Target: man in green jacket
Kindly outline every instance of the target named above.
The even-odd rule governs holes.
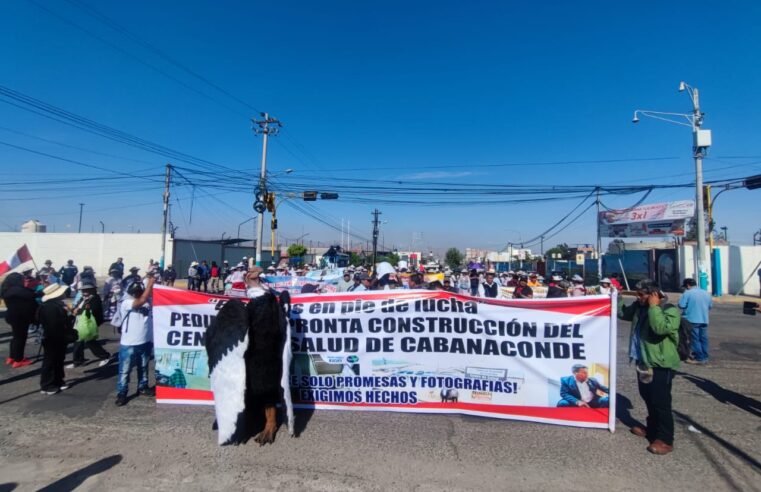
[[[674,371],[678,369],[680,360],[677,350],[681,314],[675,306],[666,303],[666,297],[655,283],[645,280],[637,284],[637,301],[625,307],[621,297],[618,318],[632,322],[629,346],[629,358],[637,364],[638,384],[639,392],[646,405],[648,414],[646,429],[636,426],[631,429],[632,434],[646,438],[651,444],[646,448],[650,453],[662,455],[670,453],[673,449],[674,429],[671,390]]]

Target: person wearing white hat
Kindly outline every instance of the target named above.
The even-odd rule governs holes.
[[[550,282],[548,288],[547,294],[546,298],[555,298],[568,297],[567,291],[562,287],[561,283],[563,280],[562,276],[558,275],[551,275]]]
[[[571,280],[573,285],[571,289],[570,295],[571,297],[586,296],[586,289],[584,285],[584,281],[582,277],[575,273]]]
[[[233,297],[247,297],[246,291],[247,289],[246,282],[246,274],[247,266],[244,262],[239,262],[225,281],[225,295]]]
[[[200,274],[197,261],[192,261],[188,269],[187,280],[187,286],[188,290],[200,290]]]
[[[600,284],[599,293],[601,294],[610,295],[614,289],[611,284],[611,280],[607,277],[600,280]]]
[[[42,342],[43,356],[40,379],[41,394],[52,395],[69,388],[64,379],[64,365],[67,343],[73,340],[72,332],[76,333],[72,327],[64,300],[69,289],[68,285],[56,284],[49,284],[43,291],[42,303],[38,312],[38,317],[43,330],[44,337]]]

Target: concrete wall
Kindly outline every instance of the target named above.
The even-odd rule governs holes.
[[[722,245],[714,247],[720,251],[721,259],[721,290],[723,294],[730,294],[734,295],[738,293],[749,295],[759,295],[759,281],[756,273],[761,259],[761,246],[742,246]],[[696,245],[684,245],[679,248],[679,262],[682,278],[696,278]],[[743,289],[743,284],[750,276],[750,280]]]
[[[0,258],[6,259],[25,243],[27,245],[38,267],[42,268],[46,259],[52,260],[54,268],[61,268],[69,258],[81,269],[86,265],[92,266],[98,276],[107,276],[109,266],[119,257],[123,257],[126,268],[136,266],[144,270],[149,260],[159,261],[161,253],[161,234],[141,234],[121,233],[117,234],[89,233],[38,233],[0,232]],[[168,236],[166,250],[167,263],[172,257],[173,241]]]

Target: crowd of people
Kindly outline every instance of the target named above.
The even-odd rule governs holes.
[[[622,290],[617,274],[612,274],[610,278],[604,278],[600,281],[599,286],[591,287],[586,286],[583,278],[577,274],[569,278],[558,272],[553,273],[546,279],[536,272],[512,271],[498,273],[493,270],[464,269],[459,272],[447,270],[441,274],[433,274],[433,279],[422,273],[408,272],[406,268],[397,269],[387,263],[380,263],[376,272],[370,272],[363,267],[348,267],[344,269],[342,278],[338,283],[337,292],[344,292],[371,290],[384,290],[401,288],[438,290],[484,298],[499,298],[504,297],[500,289],[505,287],[513,299],[529,299],[535,297],[534,289],[538,287],[546,289],[546,295],[540,296],[549,298],[574,297],[595,294],[609,294],[614,290]]]
[[[172,278],[172,267],[160,271],[158,262],[149,261],[146,275],[141,275],[139,267],[131,267],[126,275],[123,259],[119,257],[109,268],[109,275],[99,290],[94,268],[85,265],[80,271],[71,259],[60,269],[55,269],[49,259],[38,272],[33,269],[8,274],[0,287],[0,294],[7,308],[6,319],[12,330],[11,349],[5,364],[16,370],[34,363],[24,353],[29,332],[39,337],[42,354],[40,381],[41,394],[53,395],[70,388],[65,379],[65,371],[86,364],[85,349],[89,350],[97,362],[97,367],[103,367],[118,359],[117,406],[127,402],[127,388],[131,371],[136,367],[138,378],[138,394],[153,395],[154,391],[148,384],[148,360],[152,350],[152,332],[150,298],[153,285],[158,281]],[[112,356],[99,341],[98,326],[110,321],[120,333],[120,344],[118,356]],[[72,345],[72,362],[64,365],[68,346]]]
[[[0,294],[7,308],[6,320],[12,328],[11,351],[5,363],[16,369],[33,363],[24,353],[30,325],[41,329],[42,361],[40,385],[42,394],[53,395],[70,387],[65,378],[65,369],[73,369],[85,363],[85,349],[89,350],[102,368],[118,358],[117,406],[126,405],[131,372],[137,370],[137,395],[155,395],[155,390],[149,386],[148,369],[153,350],[151,296],[155,284],[174,285],[178,275],[171,265],[161,270],[158,263],[150,260],[144,276],[138,266],[126,270],[121,257],[109,267],[108,277],[99,290],[94,269],[85,265],[80,272],[71,259],[58,270],[48,261],[36,274],[33,269],[7,275],[0,288]],[[620,295],[618,317],[631,322],[628,354],[636,366],[639,392],[646,405],[648,414],[645,427],[633,427],[630,432],[649,440],[648,450],[656,454],[667,454],[673,450],[673,417],[671,411],[671,384],[682,355],[677,347],[685,333],[679,330],[685,320],[689,323],[691,348],[685,362],[705,365],[708,361],[708,315],[712,306],[711,295],[697,287],[693,278],[683,282],[684,292],[677,305],[670,304],[666,295],[652,281],[641,281],[635,287],[636,301],[627,306]],[[515,299],[533,299],[535,289],[544,288],[548,298],[573,297],[595,294],[608,294],[623,288],[615,275],[601,280],[598,286],[588,288],[578,274],[567,278],[554,271],[547,279],[536,273],[519,271],[498,272],[478,270],[447,271],[426,281],[426,275],[381,262],[373,272],[362,266],[344,268],[335,288],[338,292],[356,292],[405,288],[438,290],[484,298],[504,297],[500,290],[505,287]],[[268,267],[266,271],[244,258],[232,268],[228,262],[192,262],[188,272],[188,289],[254,299],[269,289],[263,276],[305,276],[311,268]],[[112,356],[98,341],[98,326],[109,321],[120,333],[118,356]],[[72,362],[64,367],[68,345],[72,345]],[[302,292],[319,292],[319,284],[304,286]],[[583,405],[588,391],[580,391],[575,404]]]

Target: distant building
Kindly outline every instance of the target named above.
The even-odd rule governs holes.
[[[46,225],[42,223],[35,219],[32,219],[22,224],[21,229],[21,233],[46,233]]]

